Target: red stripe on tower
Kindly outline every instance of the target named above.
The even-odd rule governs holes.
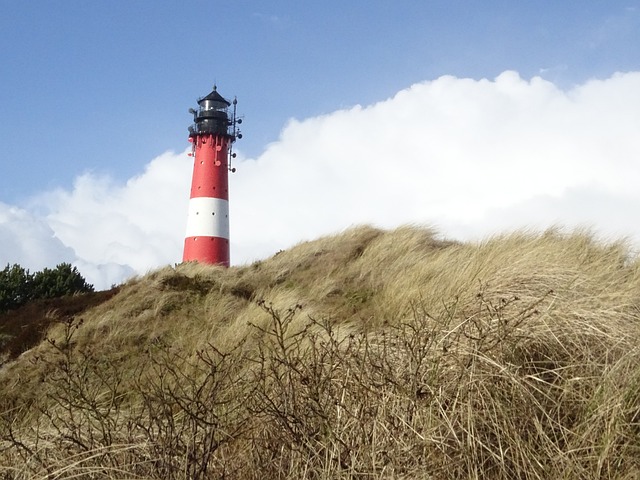
[[[241,123],[241,119],[236,119],[236,99],[233,103],[232,117],[230,119],[228,109],[232,104],[221,96],[214,85],[213,91],[208,95],[198,100],[199,110],[189,109],[194,116],[194,124],[189,129],[189,140],[192,144],[191,154],[194,158],[194,164],[183,257],[183,261],[195,261],[207,264],[220,264],[228,267],[230,263],[229,232],[229,209],[228,174],[230,170],[229,159],[236,156],[231,151],[232,142],[242,137],[237,128],[237,124]]]

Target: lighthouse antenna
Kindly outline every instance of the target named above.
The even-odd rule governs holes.
[[[237,155],[233,151],[233,144],[236,139],[241,139],[242,135],[238,129],[237,125],[242,123],[242,119],[237,117],[237,99],[235,96],[232,103],[233,107],[232,119],[231,122],[232,130],[231,134],[232,138],[229,147],[229,156],[228,167],[230,172],[235,173],[236,168],[231,166],[232,159],[235,159]]]

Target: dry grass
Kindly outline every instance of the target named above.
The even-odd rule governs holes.
[[[388,232],[362,227],[300,245],[249,266],[226,269],[187,264],[162,269],[123,285],[116,297],[73,320],[63,321],[49,332],[49,339],[0,369],[4,410],[0,423],[0,472],[7,478],[303,478],[474,478],[511,479],[636,478],[640,477],[640,285],[639,264],[624,242],[600,243],[588,232],[520,232],[469,245],[445,241],[426,229],[407,227]]]

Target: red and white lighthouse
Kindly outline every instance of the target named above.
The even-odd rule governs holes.
[[[189,127],[189,140],[192,144],[192,151],[190,155],[194,157],[194,165],[189,204],[186,236],[184,246],[183,261],[195,261],[207,264],[220,264],[228,267],[230,263],[229,230],[229,208],[228,171],[236,171],[230,167],[230,159],[236,156],[231,151],[236,138],[243,138],[237,128],[237,124],[241,123],[241,119],[236,119],[236,100],[233,101],[233,109],[230,117],[229,108],[232,103],[222,97],[214,86],[212,92],[198,100],[199,110],[189,109],[194,116],[194,124]]]

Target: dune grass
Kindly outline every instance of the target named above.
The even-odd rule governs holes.
[[[521,479],[640,478],[640,264],[625,242],[602,242],[586,231],[517,232],[476,243],[446,242],[429,229],[406,227],[391,231],[360,227],[296,246],[255,264],[227,269],[190,264],[167,267],[124,284],[115,297],[77,318],[64,320],[49,331],[47,340],[0,369],[0,395],[4,409],[0,421],[0,472],[6,478],[125,478],[200,479],[210,478],[303,479],[418,478]]]

